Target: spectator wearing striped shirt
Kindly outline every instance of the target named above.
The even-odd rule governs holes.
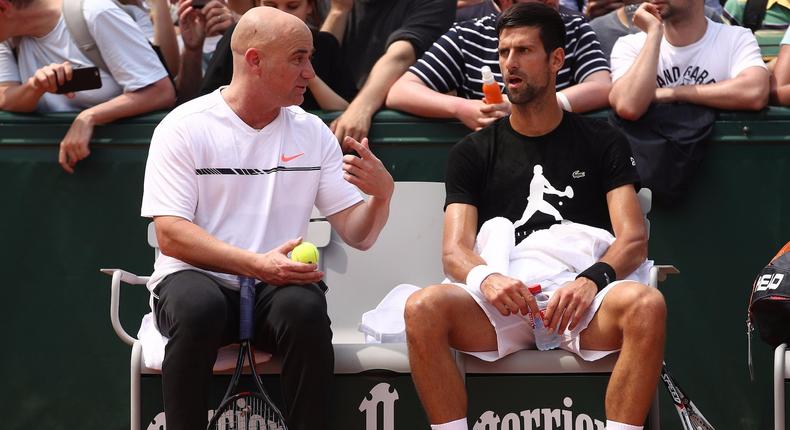
[[[392,87],[387,98],[387,107],[422,116],[436,118],[456,118],[472,129],[481,128],[510,113],[510,104],[506,99],[504,103],[487,105],[483,100],[481,67],[485,65],[490,67],[497,82],[503,86],[498,57],[498,39],[495,27],[498,14],[491,14],[476,20],[457,23],[434,44]],[[565,62],[557,77],[556,87],[559,106],[568,111],[583,112],[608,107],[608,95],[611,88],[610,72],[608,62],[601,50],[595,34],[582,16],[564,12],[558,5],[557,0],[542,0],[547,5],[559,10],[566,28]],[[501,0],[499,5],[503,10],[515,3],[524,2],[517,0]]]

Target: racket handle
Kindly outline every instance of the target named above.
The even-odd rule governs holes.
[[[240,315],[239,336],[241,341],[249,340],[252,338],[253,330],[253,304],[255,300],[255,280],[247,277],[239,277],[240,291]]]

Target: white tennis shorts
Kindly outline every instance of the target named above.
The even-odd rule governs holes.
[[[474,352],[461,351],[467,354],[472,355],[486,361],[494,361],[520,350],[527,349],[536,349],[533,329],[527,317],[519,314],[504,316],[478,292],[475,292],[464,284],[458,283],[452,283],[470,294],[486,314],[496,332],[498,349],[494,351]],[[564,330],[559,348],[568,351],[572,352],[587,361],[595,361],[619,350],[602,351],[592,350],[584,350],[580,348],[580,333],[587,327],[597,311],[607,293],[615,286],[621,283],[630,281],[623,280],[610,283],[596,295],[591,305],[574,330]]]

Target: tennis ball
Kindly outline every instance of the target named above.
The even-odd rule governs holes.
[[[319,258],[319,253],[317,247],[313,244],[309,242],[302,242],[293,249],[291,253],[291,258],[293,261],[305,263],[310,264],[318,264]]]

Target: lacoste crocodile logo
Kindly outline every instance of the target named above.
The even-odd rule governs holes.
[[[577,170],[572,173],[572,177],[576,179],[577,179],[585,177],[586,173],[587,172]]]

